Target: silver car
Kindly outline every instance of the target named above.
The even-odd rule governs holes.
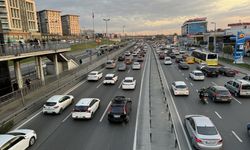
[[[209,118],[205,116],[201,115],[188,115],[186,116],[185,117],[184,124],[186,128],[192,144],[195,148],[200,149],[205,149],[218,150],[222,148],[223,142],[221,135],[220,135],[215,126]]]

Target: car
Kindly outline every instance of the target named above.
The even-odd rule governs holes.
[[[123,90],[128,89],[135,89],[136,85],[136,80],[132,77],[125,77],[125,78],[122,82],[122,86],[121,84],[122,89],[125,89]]]
[[[175,59],[176,57],[177,56],[173,53],[170,53],[169,56],[171,59]]]
[[[202,68],[207,66],[207,64],[202,62],[203,63],[198,64],[196,67],[196,69],[201,70]]]
[[[234,77],[236,74],[236,72],[232,69],[228,67],[223,66],[219,68],[219,73],[222,75],[229,77]]]
[[[138,62],[134,62],[132,66],[132,69],[135,70],[140,70],[141,68],[141,64]]]
[[[112,69],[116,67],[116,64],[114,60],[107,60],[106,65],[106,69]]]
[[[103,73],[98,71],[91,71],[88,75],[87,80],[90,81],[97,81],[103,77]]]
[[[250,82],[243,79],[233,79],[227,82],[226,83],[224,86],[235,96],[250,96]]]
[[[189,73],[189,77],[193,80],[202,80],[202,82],[205,78],[205,77],[202,71],[198,70],[193,70],[193,71]]]
[[[245,75],[242,79],[247,80],[245,81],[250,81],[250,75]]]
[[[188,57],[190,56],[187,54],[182,54],[182,57],[184,60]]]
[[[125,56],[123,55],[118,57],[118,61],[124,61],[125,60]]]
[[[164,59],[165,58],[165,54],[161,52],[159,55],[159,59]]]
[[[188,70],[189,69],[189,65],[184,62],[180,62],[178,65],[178,68],[182,70]]]
[[[138,62],[143,62],[144,60],[142,56],[138,56],[137,61]]]
[[[189,90],[185,82],[183,81],[176,81],[172,83],[172,89],[173,93],[175,96],[178,95],[187,95],[188,97],[189,93]]]
[[[118,71],[126,71],[127,69],[127,65],[124,63],[122,63],[118,65]]]
[[[133,58],[126,58],[125,60],[125,64],[129,65],[132,64],[133,60]]]
[[[176,64],[177,63],[183,62],[183,58],[177,57],[175,59]]]
[[[186,56],[185,62],[188,64],[194,64],[195,62],[193,57],[191,56],[187,57]]]
[[[118,76],[114,74],[107,74],[104,79],[103,82],[103,84],[115,84],[117,82],[118,78]]]
[[[197,149],[204,149],[215,150],[219,150],[222,148],[223,144],[223,140],[217,129],[213,123],[208,117],[201,115],[186,115],[184,121],[184,125],[185,127],[192,144],[192,146],[196,148]]]
[[[92,119],[94,115],[100,106],[100,99],[96,98],[83,98],[79,100],[75,105],[71,114],[72,118],[75,119]]]
[[[123,122],[128,123],[129,121],[129,117],[130,113],[132,110],[132,100],[129,99],[131,98],[127,98],[124,96],[116,96],[111,102],[111,104],[108,113],[108,121],[111,122]]]
[[[219,76],[219,72],[218,68],[214,67],[206,66],[201,69],[201,70],[204,74],[206,77],[218,77]]]
[[[211,86],[206,89],[206,93],[208,93],[208,98],[214,102],[226,102],[230,103],[232,99],[232,97],[229,91],[226,87],[222,86],[220,86],[214,85],[216,86]]]
[[[132,55],[132,56],[136,57],[137,56],[137,52],[133,52]]]
[[[50,97],[43,106],[42,112],[45,114],[51,114],[55,113],[56,114],[61,114],[63,110],[67,108],[68,106],[74,102],[74,97],[71,95],[55,95],[51,97]]]
[[[0,149],[3,150],[25,150],[34,145],[37,139],[37,135],[34,130],[26,129],[18,129],[14,130],[4,134],[0,134]]]
[[[181,54],[185,54],[186,51],[184,50],[180,50],[179,53]]]
[[[169,57],[165,57],[164,64],[167,65],[171,65],[172,63],[171,58]]]
[[[132,54],[128,51],[127,50],[124,54],[126,55],[124,56],[130,56]]]

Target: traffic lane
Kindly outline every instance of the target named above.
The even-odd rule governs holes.
[[[236,108],[241,106],[239,105],[238,105],[236,101],[232,101],[232,103],[228,105],[227,104],[215,103],[212,102],[208,105],[204,105],[198,106],[204,109],[196,109],[193,104],[189,107],[193,109],[189,111],[188,112],[187,110],[188,114],[193,114],[191,113],[197,114],[197,112],[201,112],[198,114],[203,114],[210,117],[216,125],[224,140],[224,148],[229,149],[231,149],[239,147],[245,147],[249,146],[249,145],[248,141],[246,144],[242,144],[239,141],[238,137],[237,137],[239,133],[242,133],[242,131],[239,132],[233,131],[236,129],[241,129],[243,128],[238,126],[241,125],[242,127],[242,124],[238,122],[247,122],[241,119],[237,121],[232,123],[232,118],[236,117],[237,118],[241,118],[243,117],[238,117],[233,114],[235,112],[239,112],[237,111],[242,109],[241,108]],[[187,77],[185,77],[185,76],[181,79],[180,75],[178,79],[177,79],[176,72],[174,71],[178,70],[174,67],[170,72],[170,70],[167,72],[169,73],[173,73],[172,77],[176,77],[172,80],[182,80]],[[209,81],[212,80],[220,80],[222,79],[214,78],[206,78],[205,81],[201,82],[196,82],[198,83],[202,83],[205,85],[211,84],[211,82],[217,82],[215,81]],[[184,98],[175,97],[178,108],[181,108],[178,110],[185,110],[185,106],[181,106],[181,103],[185,103],[185,101],[183,102],[179,102],[182,101],[177,99],[182,99]],[[223,113],[222,114],[226,114],[229,120],[223,118],[221,121],[221,112],[225,112]],[[197,89],[196,84],[192,84],[195,86],[191,89]],[[235,143],[235,147],[231,147],[231,143]],[[195,95],[192,99],[197,99]],[[243,131],[244,136],[246,132],[247,131]],[[184,104],[188,106],[188,103]],[[173,67],[169,67],[170,68],[168,69],[172,68]],[[184,72],[186,71],[182,71],[180,72]],[[182,73],[178,73],[181,74],[182,76]],[[240,125],[235,125],[238,124]]]
[[[67,125],[64,125],[58,129],[57,128],[56,132],[51,135],[49,140],[48,140],[41,146],[39,148],[41,147],[41,149],[50,147],[50,145],[53,145],[54,149],[59,149],[64,148],[59,144],[60,145],[55,145],[53,138],[54,138],[58,141],[59,139],[56,138],[60,137],[61,143],[67,142],[68,139],[63,137],[59,135],[62,131],[64,133],[68,136],[76,137],[80,137],[80,139],[85,139],[84,141],[88,140],[85,144],[85,146],[89,144],[86,144],[87,143],[92,143],[89,140],[90,136],[90,135],[85,133],[85,130],[87,130],[87,132],[92,131],[91,133],[91,137],[92,135],[96,129],[96,125],[98,124],[98,120],[94,120],[94,119],[87,123],[85,128],[85,125],[81,130],[81,132],[78,132],[77,126],[75,129],[74,126],[74,120],[72,125],[72,119],[67,119],[65,123]],[[104,88],[102,89],[97,90],[101,92],[100,94],[98,91],[98,96],[99,94],[101,98],[108,96],[108,98],[104,98],[106,100],[110,101],[115,95],[114,96],[116,90],[114,89],[110,92],[112,93],[107,93],[106,89],[108,88],[100,86],[100,88]],[[68,146],[71,147],[75,149],[77,147],[81,148],[81,145],[82,141],[78,141],[78,145],[77,142],[74,145],[73,143]],[[68,122],[69,123],[68,127],[72,129],[73,130],[69,130],[69,133],[65,133],[66,132],[61,130],[61,128],[64,128],[64,126],[67,126]],[[131,92],[133,91],[126,91],[121,93],[128,95],[127,96],[131,97]],[[131,136],[133,133],[126,131],[130,136],[130,137],[125,138],[126,136],[123,138],[127,139],[132,139]],[[97,140],[100,135],[100,132],[104,132],[102,130],[101,131],[97,133],[97,137],[92,138]],[[101,117],[100,114],[96,113],[95,118],[99,118]],[[120,135],[120,133],[118,133],[119,136],[115,138],[112,138],[114,142],[114,140],[119,139]],[[135,72],[134,76],[139,76],[141,75],[137,73],[139,72]],[[133,93],[138,94],[138,93],[136,90],[140,90],[137,87],[136,89]],[[136,77],[137,81],[141,80],[140,79],[140,77]],[[99,97],[95,95],[97,94],[96,93],[91,93],[96,97]],[[102,107],[100,108],[104,108],[106,106],[102,104]],[[104,112],[105,111],[100,109],[99,113],[100,112]],[[134,123],[130,123],[131,126],[134,126]],[[133,97],[131,98],[136,100],[136,98],[132,95]],[[135,109],[136,105],[133,105],[133,109]],[[117,90],[121,92],[121,89],[118,90],[117,86],[116,88]],[[103,138],[102,140],[98,142],[100,142],[104,140]],[[133,117],[130,119],[134,120]],[[104,146],[105,144],[107,142],[104,142]],[[92,95],[89,97],[93,97]],[[123,141],[123,143],[127,143],[125,142]],[[119,140],[118,142],[115,143],[119,143]],[[109,133],[111,132],[106,132]]]

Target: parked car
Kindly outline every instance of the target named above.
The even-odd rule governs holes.
[[[202,71],[199,70],[195,70],[189,73],[189,77],[193,80],[204,80],[205,78],[204,73],[203,75]]]
[[[189,65],[184,62],[180,62],[178,65],[178,68],[182,70],[188,70],[189,69]]]
[[[176,81],[172,83],[172,90],[175,96],[178,95],[187,95],[188,97],[189,93],[189,90],[185,82],[183,81]]]
[[[93,71],[89,73],[87,79],[89,81],[97,81],[102,78],[103,74],[102,72],[97,71]]]
[[[116,96],[111,102],[110,108],[108,112],[108,121],[111,122],[123,122],[128,123],[129,121],[129,117],[130,113],[132,110],[132,100],[131,102],[130,98],[126,98],[125,96]]]
[[[132,69],[135,70],[140,70],[141,68],[141,66],[139,62],[134,62],[132,66]]]
[[[74,107],[72,112],[71,115],[73,119],[92,119],[94,115],[98,109],[100,105],[100,99],[96,98],[83,98],[79,100]]]
[[[125,77],[125,78],[122,82],[122,86],[121,84],[122,89],[135,89],[136,85],[136,80],[132,77]]]
[[[74,99],[75,98],[71,95],[55,95],[53,96],[47,100],[45,104],[44,103],[42,112],[45,114],[53,114],[51,113],[59,114],[71,104],[73,103]]]
[[[114,60],[108,60],[106,63],[106,69],[112,69],[116,67],[116,64]]]
[[[127,67],[128,66],[124,63],[122,63],[118,65],[118,71],[126,71]]]
[[[197,149],[204,149],[217,150],[221,149],[223,145],[223,141],[222,138],[217,129],[213,123],[208,117],[201,115],[186,115],[184,121],[184,125],[186,128],[187,133],[188,131],[188,135],[191,140],[192,145]]]
[[[169,57],[165,57],[165,59],[164,64],[167,65],[171,65],[172,63],[171,58]]]
[[[243,79],[234,79],[229,81],[224,85],[234,96],[250,96],[250,82]]]
[[[226,88],[222,86],[211,86],[207,88],[206,91],[208,94],[209,99],[213,101],[214,102],[228,102],[230,103],[232,99],[232,97],[230,93],[227,88]]]
[[[26,129],[17,129],[12,131],[11,131],[7,133],[3,134],[0,135],[0,149],[3,150],[25,150],[34,145],[37,139],[37,135],[34,130]]]
[[[219,76],[219,72],[218,68],[207,66],[203,67],[202,67],[201,71],[203,72],[206,77],[218,77]]]
[[[223,67],[225,66],[219,68],[219,73],[222,75],[229,77],[234,77],[236,74],[236,72],[232,69],[228,67]]]
[[[115,84],[117,82],[118,78],[118,76],[114,74],[107,74],[104,79],[103,82],[103,84]]]

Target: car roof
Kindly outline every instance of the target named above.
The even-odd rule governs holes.
[[[194,70],[191,72],[198,73],[202,73],[202,71],[198,70]]]
[[[94,98],[83,98],[81,99],[77,102],[75,106],[89,106],[89,105]]]
[[[141,64],[139,62],[135,62],[132,64]]]
[[[113,77],[115,75],[113,74],[106,74],[105,78],[106,77]]]
[[[212,127],[214,127],[214,124],[212,122],[208,117],[204,116],[196,116],[192,117],[196,125],[197,126]]]
[[[227,88],[223,86],[212,86],[217,89],[215,90],[227,90]]]
[[[125,77],[125,80],[133,80],[135,78],[131,77]]]
[[[243,84],[250,84],[250,82],[246,80],[242,79],[235,79],[235,81],[241,82]]]
[[[4,145],[4,144],[10,140],[15,137],[14,135],[2,134],[0,136],[0,147]]]
[[[95,73],[96,74],[100,71],[92,71],[89,73]]]
[[[174,81],[175,85],[186,85],[184,81],[175,81],[175,83]]]
[[[58,100],[59,100],[66,95],[55,95],[51,97],[46,101],[49,102],[58,102]]]

